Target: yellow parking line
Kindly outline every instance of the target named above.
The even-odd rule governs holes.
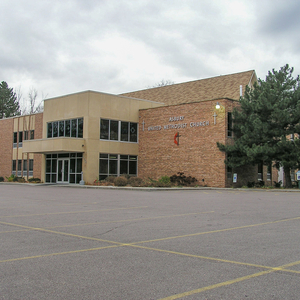
[[[53,215],[70,214],[82,213],[93,212],[106,211],[123,210],[145,208],[149,206],[140,206],[138,207],[130,207],[122,208],[106,209],[92,210],[80,211],[62,212],[51,213],[33,214],[16,215],[6,216],[0,216],[0,218],[5,218],[22,217],[27,217],[38,216]]]
[[[3,260],[0,260],[0,263],[10,262],[17,261],[32,259],[39,258],[54,256],[69,254],[79,253],[91,251],[95,251],[104,249],[120,247],[123,245],[109,245],[111,246],[106,246],[94,248],[77,250],[71,251],[62,252],[56,253],[52,253],[48,254],[40,255],[25,257],[16,258]]]
[[[173,300],[177,299],[196,294],[206,291],[221,287],[226,286],[246,280],[250,279],[264,275],[278,271],[280,271],[289,266],[300,264],[300,261],[296,261],[298,262],[295,262],[271,269],[272,270],[264,271],[245,276],[231,280],[208,286],[193,290],[178,294],[170,296],[165,298],[161,298],[160,300]]]
[[[190,237],[197,236],[205,234],[217,233],[222,232],[230,231],[235,230],[248,228],[260,226],[265,225],[274,224],[276,223],[289,221],[296,220],[300,219],[300,217],[296,217],[294,218],[286,219],[262,223],[247,225],[237,227],[221,229],[217,230],[202,232],[177,236],[162,238],[150,240],[142,241],[136,243],[134,244],[141,243],[146,243],[160,241],[175,239],[180,238]]]

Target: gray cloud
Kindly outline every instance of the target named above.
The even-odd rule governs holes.
[[[297,34],[299,27],[299,4],[294,1],[232,1],[224,3],[224,1],[168,0],[160,1],[96,0],[40,1],[2,0],[0,6],[0,39],[2,47],[0,54],[0,77],[11,86],[22,86],[25,90],[33,86],[50,97],[90,89],[113,93],[118,93],[145,88],[163,79],[168,79],[178,82],[237,72],[256,68],[259,77],[263,77],[271,68],[278,68],[286,63],[295,66],[296,71],[300,69],[299,48]]]

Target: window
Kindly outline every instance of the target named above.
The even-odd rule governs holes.
[[[47,123],[47,138],[62,137],[64,137],[83,138],[83,118],[78,118],[80,119],[63,120],[51,122]],[[34,136],[34,130],[33,132],[33,138]]]
[[[34,139],[34,130],[30,130],[30,139]]]
[[[52,183],[56,183],[57,181],[57,160],[60,158],[69,158],[70,163],[69,166],[69,182],[72,183],[79,183],[81,179],[82,165],[82,153],[64,153],[62,154],[47,154],[46,157],[46,171],[45,182]]]
[[[33,176],[33,159],[29,159],[29,176]]]
[[[18,147],[22,147],[23,136],[23,132],[19,132],[19,140]]]
[[[23,160],[23,176],[27,176],[27,160],[25,160],[27,159]]]
[[[29,136],[29,131],[24,131],[24,140],[28,140]]]
[[[258,180],[261,181],[263,180],[263,165],[264,164],[260,163],[258,165]]]
[[[228,166],[227,167],[227,178],[228,180],[232,180],[232,168]]]
[[[99,180],[103,180],[109,176],[116,176],[125,175],[136,176],[137,174],[137,156],[133,155],[128,155],[108,154],[100,153],[99,160]]]
[[[109,140],[127,142],[132,142],[137,143],[138,139],[138,123],[129,122],[112,120],[105,119],[101,119],[100,122],[100,139],[105,140]]]
[[[272,164],[270,163],[267,167],[267,179],[268,181],[272,181]]]
[[[15,175],[16,175],[16,160],[13,160],[12,163],[12,174]]]
[[[18,165],[17,176],[20,176],[18,177],[22,176],[22,160],[18,160]]]
[[[228,132],[227,136],[230,137],[232,137],[233,133],[233,128],[232,113],[230,112],[228,112],[227,119]]]
[[[17,148],[17,132],[14,132],[13,135],[13,148]]]

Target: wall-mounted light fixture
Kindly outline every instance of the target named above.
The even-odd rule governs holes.
[[[221,106],[220,106],[219,102],[217,102],[215,107],[216,109],[220,109]]]

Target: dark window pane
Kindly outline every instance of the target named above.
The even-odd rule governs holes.
[[[77,164],[76,173],[81,173],[82,169],[82,159],[80,158],[78,159],[77,160]]]
[[[66,120],[65,123],[65,135],[66,137],[70,137],[70,120]]]
[[[13,143],[17,143],[17,132],[14,132],[13,137]]]
[[[57,161],[58,160],[54,159],[52,161],[52,173],[56,173],[57,171]]]
[[[13,160],[12,163],[12,171],[16,171],[16,160]]]
[[[117,160],[110,160],[109,163],[109,174],[112,175],[117,175]]]
[[[53,122],[52,125],[53,137],[58,137],[58,122],[56,121],[57,122]]]
[[[46,173],[50,173],[51,171],[51,160],[46,160]]]
[[[137,123],[130,123],[130,142],[137,142]]]
[[[75,174],[70,174],[70,183],[75,183]]]
[[[30,130],[30,139],[34,139],[34,130]]]
[[[27,171],[27,160],[23,160],[23,171]]]
[[[51,179],[50,174],[46,174],[46,180],[45,181],[49,183],[51,182]]]
[[[22,143],[23,139],[23,132],[19,132],[19,143]]]
[[[137,156],[129,156],[129,160],[137,160]]]
[[[233,125],[232,122],[232,113],[230,112],[228,112],[228,137],[231,137],[232,135],[232,128],[233,130],[232,125]]]
[[[82,153],[77,153],[77,157],[82,157]]]
[[[65,126],[64,121],[59,121],[59,136],[62,137],[64,136],[64,128]]]
[[[128,122],[121,122],[121,141],[127,141],[129,140],[129,136],[128,132],[129,124]]]
[[[46,157],[47,158],[51,158],[51,154],[47,154]]]
[[[137,175],[137,161],[129,161],[129,174],[132,175]]]
[[[99,180],[105,180],[107,177],[107,175],[99,175]]]
[[[118,126],[119,122],[117,121],[115,121],[111,120],[110,123],[110,140],[118,140]]]
[[[120,155],[120,159],[123,160],[121,159],[125,160],[123,159],[128,160],[128,155]]]
[[[51,181],[52,183],[56,183],[56,174],[52,174],[51,177]]]
[[[77,135],[77,119],[72,119],[71,122],[71,137],[75,137],[76,139]]]
[[[100,162],[100,166],[99,168],[100,172],[98,173],[104,174],[108,174],[108,160],[105,160],[101,159]]]
[[[70,173],[75,173],[75,171],[76,159],[71,159],[70,162]]]
[[[109,120],[101,119],[100,122],[100,139],[103,139],[108,140],[109,138]]]
[[[33,171],[33,159],[30,159],[29,162],[29,171]]]
[[[59,156],[57,157],[62,158],[68,158],[69,157],[69,153],[62,153],[57,155]]]
[[[120,175],[127,174],[128,174],[128,161],[126,160],[121,160],[120,163]]]
[[[52,138],[52,123],[51,122],[47,124],[47,138]]]
[[[18,160],[18,169],[19,171],[22,170],[22,160]]]
[[[116,154],[110,154],[109,157],[111,159],[117,159],[118,157],[118,155]]]
[[[108,158],[108,154],[102,154],[101,152],[100,157],[101,158]]]
[[[81,119],[78,119],[78,138],[83,138],[83,118],[79,118]]]

